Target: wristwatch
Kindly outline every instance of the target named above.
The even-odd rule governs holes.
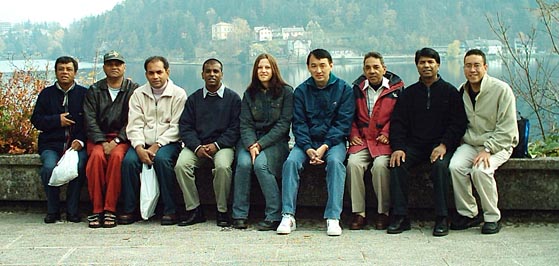
[[[484,151],[491,154],[491,149],[485,146],[484,149]]]
[[[121,143],[121,139],[118,137],[116,137],[112,140],[114,140],[116,144],[120,144]]]

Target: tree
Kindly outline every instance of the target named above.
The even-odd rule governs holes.
[[[539,19],[538,24],[532,25],[532,29],[527,33],[520,32],[511,36],[510,29],[502,14],[498,13],[495,18],[487,16],[487,20],[491,29],[499,40],[504,44],[504,51],[501,56],[505,71],[505,79],[517,95],[526,102],[536,118],[536,126],[544,142],[548,136],[548,131],[557,135],[557,120],[559,116],[557,109],[559,105],[559,90],[556,78],[558,74],[556,61],[559,54],[558,44],[559,8],[559,3],[549,3],[544,0],[536,0],[538,7],[534,10]],[[536,41],[542,27],[545,37],[549,42],[548,56],[539,56],[536,52]]]

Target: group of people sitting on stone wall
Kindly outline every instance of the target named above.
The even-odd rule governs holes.
[[[264,218],[254,226],[259,230],[288,234],[296,229],[295,218],[301,173],[307,165],[325,165],[327,198],[324,217],[328,236],[342,235],[340,220],[345,189],[351,197],[352,219],[347,225],[352,230],[366,229],[365,183],[366,171],[370,170],[377,207],[373,228],[395,235],[411,228],[408,213],[408,185],[411,168],[423,162],[430,164],[435,214],[434,236],[446,236],[450,229],[461,230],[482,224],[481,233],[495,234],[501,229],[495,170],[507,161],[518,142],[515,98],[509,85],[488,75],[486,57],[480,49],[466,51],[463,68],[466,80],[458,89],[442,79],[439,73],[440,55],[430,47],[416,51],[415,60],[420,80],[406,88],[398,75],[387,70],[383,57],[379,52],[368,52],[363,58],[363,73],[351,85],[332,73],[333,63],[330,53],[322,48],[309,52],[306,62],[310,77],[294,89],[284,81],[274,57],[268,54],[260,54],[253,64],[251,81],[242,97],[222,83],[224,65],[214,57],[203,62],[201,75],[206,85],[187,97],[186,91],[171,81],[169,63],[165,57],[153,56],[146,59],[144,65],[147,83],[141,86],[124,77],[126,66],[124,57],[114,50],[105,54],[103,69],[107,77],[86,88],[74,81],[79,62],[67,55],[55,61],[56,82],[39,93],[31,121],[39,131],[39,153],[43,164],[40,174],[47,197],[47,212],[44,223],[61,221],[59,187],[48,185],[54,166],[68,148],[79,152],[78,177],[68,183],[66,201],[66,221],[81,222],[78,209],[81,187],[86,178],[92,211],[87,220],[90,228],[109,228],[138,221],[142,165],[155,168],[162,206],[161,225],[187,226],[206,221],[195,181],[212,182],[216,201],[216,224],[221,227],[248,228],[251,180],[255,174],[265,200]],[[449,215],[446,196],[452,183],[457,214]],[[178,185],[182,191],[185,210],[180,210],[173,193]],[[211,176],[197,175],[196,168],[211,166]],[[479,195],[482,210],[479,214],[472,184]],[[290,150],[290,129],[296,142]],[[231,211],[228,204],[231,186],[233,186]]]

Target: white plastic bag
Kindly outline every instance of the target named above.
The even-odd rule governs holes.
[[[78,163],[79,161],[78,152],[70,148],[63,154],[63,155],[58,162],[54,169],[53,169],[51,177],[48,184],[50,186],[61,186],[68,183],[74,179],[78,176]]]
[[[141,181],[140,190],[140,209],[141,215],[144,220],[147,220],[154,215],[156,206],[158,201],[159,193],[159,187],[154,167],[144,164],[140,176],[140,183]]]

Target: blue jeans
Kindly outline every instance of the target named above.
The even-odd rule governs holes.
[[[270,171],[268,167],[268,160],[263,149],[256,158],[253,167],[251,160],[250,153],[245,149],[241,147],[237,151],[237,163],[234,181],[234,192],[232,217],[235,219],[245,219],[248,217],[250,205],[250,196],[251,180],[253,169],[259,183],[266,203],[265,211],[265,221],[281,221],[281,200],[279,188],[276,178]]]
[[[176,214],[176,206],[173,195],[176,184],[176,180],[174,168],[181,147],[178,142],[162,146],[157,152],[153,162],[153,166],[156,173],[160,191],[160,198],[164,205],[164,215]],[[142,168],[142,164],[135,150],[131,146],[125,156],[122,163],[122,185],[120,198],[123,202],[124,213],[132,213],[136,211],[139,203],[140,175]]]
[[[44,150],[40,155],[42,166],[40,172],[40,176],[47,198],[47,213],[55,214],[60,212],[60,187],[52,186],[48,185],[53,170],[61,156],[62,155],[53,150]],[[66,212],[71,215],[78,215],[78,211],[81,188],[85,179],[85,168],[87,157],[86,149],[82,148],[78,153],[79,160],[78,163],[78,177],[77,177],[68,183],[66,198],[67,209]]]
[[[325,153],[324,157],[326,165],[326,181],[328,194],[328,198],[324,214],[324,219],[340,219],[343,206],[343,200],[346,172],[344,162],[346,154],[346,147],[344,142],[332,147]],[[295,215],[298,189],[300,180],[300,173],[303,169],[303,164],[308,164],[309,160],[307,153],[297,146],[294,146],[283,166],[282,193],[282,213]]]

